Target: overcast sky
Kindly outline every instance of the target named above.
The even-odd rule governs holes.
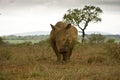
[[[68,9],[73,8],[82,8],[86,5],[92,5],[100,7],[103,11],[104,12],[101,16],[102,20],[102,22],[94,23],[90,23],[87,28],[87,31],[98,31],[110,33],[115,34],[120,34],[120,0],[0,0],[0,35],[7,35],[16,33],[20,33],[36,31],[50,31],[51,29],[50,25],[48,24],[56,24],[57,21],[61,21],[63,16],[66,12]]]

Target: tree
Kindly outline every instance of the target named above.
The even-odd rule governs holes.
[[[84,46],[85,35],[85,31],[87,27],[90,22],[96,22],[101,21],[101,17],[100,19],[99,14],[103,12],[101,8],[93,6],[86,6],[82,9],[69,9],[65,15],[64,13],[63,21],[65,21],[65,22],[73,24],[75,26],[76,26],[81,30],[82,34],[82,41],[81,41]]]

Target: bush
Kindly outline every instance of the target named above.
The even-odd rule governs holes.
[[[88,42],[91,44],[95,44],[104,43],[105,39],[105,36],[104,36],[100,34],[91,34],[88,38]]]
[[[36,45],[43,46],[47,46],[45,47],[50,46],[50,39],[45,39],[47,40],[43,40],[37,43],[34,44]]]
[[[108,43],[115,43],[115,39],[109,39],[105,42]]]
[[[26,42],[18,44],[19,45],[28,46],[32,45],[32,42],[30,41],[26,41]]]
[[[0,45],[3,44],[3,40],[1,36],[0,39]]]
[[[0,50],[0,60],[3,61],[9,60],[11,57],[11,52],[9,50],[3,49],[4,50]]]
[[[95,63],[103,63],[105,60],[105,58],[101,56],[91,56],[93,57],[89,57],[87,62],[90,64]]]

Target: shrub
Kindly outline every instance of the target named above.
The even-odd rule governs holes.
[[[1,36],[0,39],[0,45],[3,44],[3,40]]]
[[[45,39],[47,40],[43,40],[38,43],[35,43],[35,45],[44,46],[50,46],[50,39]]]
[[[32,42],[28,41],[25,42],[20,44],[21,45],[29,46],[32,45]]]
[[[101,63],[105,61],[105,58],[101,56],[92,56],[94,57],[89,57],[87,62],[90,64],[95,63]]]
[[[115,43],[115,39],[109,39],[105,42],[108,43]]]
[[[113,44],[107,44],[106,49],[108,54],[114,59],[119,62],[120,62],[120,44],[115,43]]]
[[[104,36],[100,34],[91,34],[88,38],[88,42],[91,44],[95,44],[104,43],[105,39],[105,36]]]

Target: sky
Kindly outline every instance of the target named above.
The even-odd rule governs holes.
[[[112,34],[120,34],[120,0],[0,0],[0,36],[7,35],[15,34],[16,33],[21,33],[37,31],[50,31],[51,29],[50,24],[51,24],[55,25],[58,21],[62,21],[62,19],[64,15],[67,11],[69,9],[79,8],[81,9],[86,5],[92,5],[100,7],[103,11],[103,12],[100,16],[102,19],[102,21],[97,23],[90,23],[87,28],[86,31],[93,31],[104,32]],[[80,30],[79,28],[78,30]]]

